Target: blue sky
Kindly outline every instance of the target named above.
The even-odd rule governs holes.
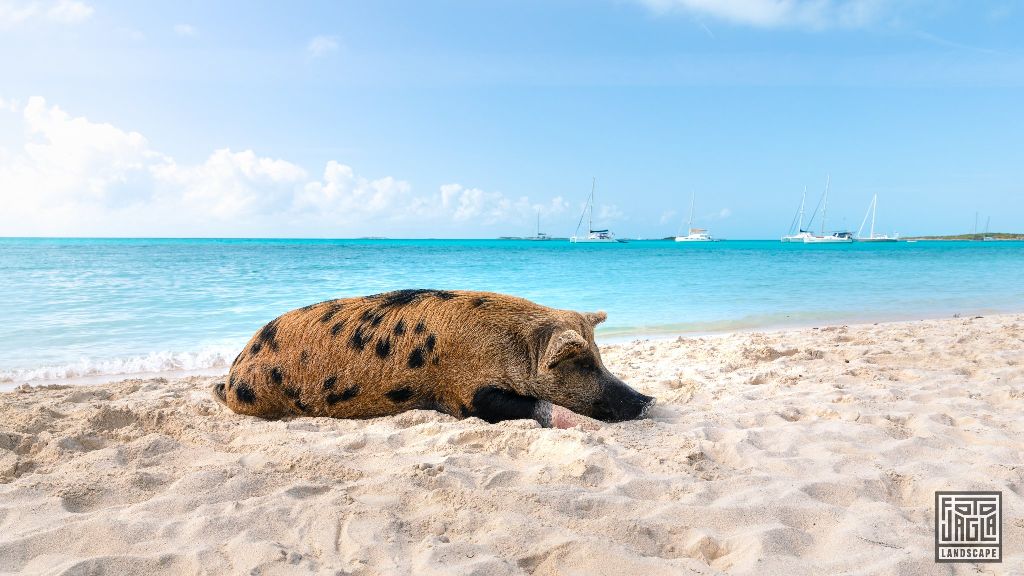
[[[403,237],[489,237],[532,233],[538,211],[548,234],[571,235],[594,175],[597,179],[597,222],[624,237],[674,235],[695,191],[698,222],[725,238],[775,238],[787,230],[805,185],[814,202],[832,174],[829,228],[857,228],[873,193],[879,193],[878,228],[904,234],[969,232],[976,212],[996,230],[1024,231],[1024,6],[1010,1],[784,0],[666,0],[473,2],[173,3],[102,2],[87,0],[0,0],[0,190],[7,214],[0,222],[0,235]]]

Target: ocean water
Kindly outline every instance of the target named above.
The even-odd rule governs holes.
[[[369,294],[400,288],[476,289],[511,293],[552,307],[608,311],[609,319],[598,331],[599,341],[657,334],[696,333],[845,322],[907,319],[1024,311],[1024,242],[929,242],[807,246],[769,241],[730,241],[696,244],[645,240],[613,245],[573,245],[566,241],[387,240],[0,239],[0,385],[140,373],[226,369],[246,340],[263,324],[289,309],[331,298]]]

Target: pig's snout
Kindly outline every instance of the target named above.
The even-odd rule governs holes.
[[[619,422],[644,418],[656,402],[655,398],[638,392],[617,379],[604,384],[600,395],[593,405],[592,417],[607,422]]]

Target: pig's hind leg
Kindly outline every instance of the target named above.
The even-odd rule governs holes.
[[[465,415],[478,417],[490,423],[495,423],[506,420],[525,419],[534,419],[544,427],[561,428],[570,428],[576,426],[592,430],[601,427],[599,422],[548,401],[526,396],[504,389],[493,386],[481,387],[474,395],[472,409]]]

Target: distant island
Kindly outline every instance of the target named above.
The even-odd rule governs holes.
[[[999,240],[1024,240],[1024,234],[1020,233],[989,233],[987,234],[968,234],[950,235],[918,236],[906,237],[903,239],[914,240],[949,240],[953,241],[958,240],[975,240],[980,241],[984,239]]]
[[[538,241],[557,240],[566,241],[570,239],[567,237],[551,237],[546,235],[541,237],[535,236],[528,237],[512,236],[504,236],[498,237],[498,240],[529,240]]]

